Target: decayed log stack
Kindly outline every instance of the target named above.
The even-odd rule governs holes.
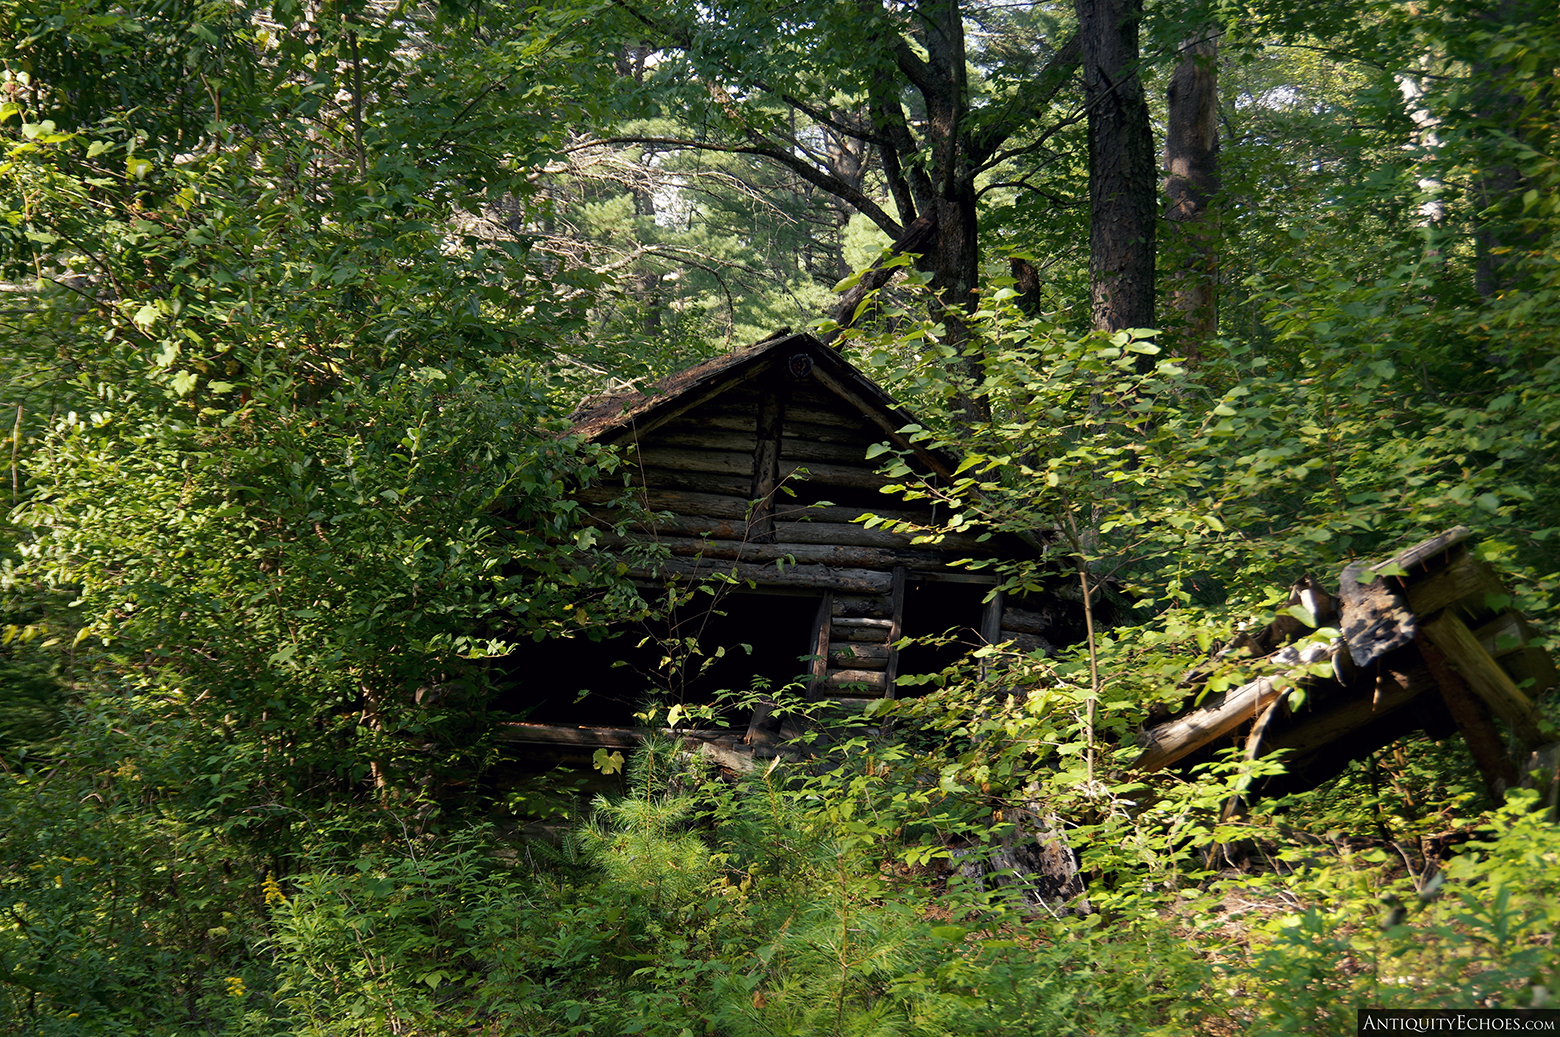
[[[1470,530],[1460,526],[1375,565],[1356,564],[1344,570],[1336,599],[1308,580],[1297,586],[1291,603],[1304,604],[1321,626],[1337,626],[1343,635],[1330,643],[1279,646],[1299,633],[1299,623],[1288,617],[1231,648],[1265,659],[1267,673],[1144,731],[1136,770],[1152,773],[1221,746],[1243,743],[1248,759],[1287,749],[1287,776],[1274,783],[1273,791],[1295,791],[1321,784],[1356,759],[1418,729],[1439,737],[1460,731],[1492,795],[1498,797],[1520,782],[1537,781],[1553,810],[1560,783],[1560,746],[1541,730],[1536,700],[1556,686],[1556,668],[1546,652],[1531,643],[1529,630],[1498,576],[1469,551]],[[1304,704],[1296,710],[1287,706],[1291,689],[1304,689]],[[1193,684],[1208,677],[1207,668],[1190,676]]]

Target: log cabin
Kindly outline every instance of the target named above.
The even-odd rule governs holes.
[[[539,745],[630,747],[642,733],[643,703],[709,705],[724,693],[748,691],[751,708],[727,719],[731,745],[767,746],[799,734],[798,717],[774,708],[774,689],[791,688],[791,702],[828,702],[835,711],[857,712],[875,698],[896,696],[907,674],[936,672],[980,644],[1009,642],[1019,651],[1043,651],[1082,639],[1081,609],[1060,594],[1005,599],[992,569],[971,569],[960,560],[1038,555],[1038,546],[1014,535],[949,534],[934,542],[862,523],[866,514],[934,528],[945,516],[934,495],[908,501],[879,470],[892,449],[929,483],[952,478],[959,460],[911,438],[912,415],[835,350],[806,334],[785,334],[679,372],[650,389],[597,400],[573,416],[573,435],[623,450],[625,478],[617,485],[588,486],[577,492],[602,545],[617,553],[647,600],[663,604],[664,617],[644,627],[617,631],[602,643],[570,638],[536,645],[511,675],[510,708],[524,711],[524,723],[508,725],[507,739]],[[901,645],[901,638],[948,635],[942,645]],[[719,744],[720,734],[706,730],[706,743]]]

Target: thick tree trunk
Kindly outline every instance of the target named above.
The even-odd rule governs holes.
[[[1175,354],[1195,361],[1201,356],[1201,345],[1217,333],[1217,299],[1219,244],[1219,223],[1212,204],[1220,188],[1217,92],[1217,45],[1211,31],[1194,35],[1182,44],[1180,61],[1169,83],[1165,156],[1167,208],[1167,257],[1173,265],[1169,280],[1173,316],[1168,320],[1170,345]]]
[[[1154,327],[1155,238],[1157,215],[1156,156],[1146,98],[1139,75],[1139,28],[1143,0],[1075,0],[1082,46],[1082,66],[1088,112],[1090,195],[1090,267],[1092,324],[1098,331]]]

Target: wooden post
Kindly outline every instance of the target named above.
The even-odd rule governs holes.
[[[994,590],[989,600],[984,603],[979,635],[984,646],[994,645],[1001,640],[1001,633],[1004,598],[1002,590]],[[988,676],[990,669],[990,658],[982,659],[980,670],[982,677]]]
[[[832,633],[833,591],[826,591],[821,601],[814,625],[811,668],[807,694],[808,701],[816,701],[824,696],[827,683],[829,658],[829,645]]]
[[[889,649],[886,667],[886,683],[885,698],[894,699],[899,657],[897,643],[903,636],[903,620],[908,572],[904,566],[894,568],[891,594],[889,642]]]
[[[1493,800],[1497,803],[1503,802],[1505,792],[1516,784],[1518,779],[1516,769],[1504,747],[1499,733],[1480,700],[1472,694],[1438,647],[1423,633],[1416,640],[1420,654],[1438,686],[1442,699],[1457,725]]]
[[[1422,622],[1421,627],[1426,637],[1443,653],[1450,664],[1492,711],[1508,723],[1525,750],[1535,749],[1545,741],[1537,726],[1537,712],[1535,706],[1490,656],[1462,620],[1449,609],[1433,618]]]

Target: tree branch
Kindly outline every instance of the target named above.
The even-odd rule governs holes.
[[[772,145],[741,145],[677,138],[625,135],[593,139],[570,147],[567,151],[581,150],[586,147],[608,144],[627,144],[650,145],[682,150],[694,150],[759,156],[781,164],[809,183],[851,205],[891,236],[897,238],[902,232],[902,226],[868,196],[839,178],[819,169]]]
[[[1049,104],[1078,67],[1081,57],[1081,39],[1076,31],[1062,46],[1042,70],[1030,79],[1008,100],[1000,117],[971,133],[967,153],[971,166],[978,167],[984,165],[997,149],[1040,109]]]

